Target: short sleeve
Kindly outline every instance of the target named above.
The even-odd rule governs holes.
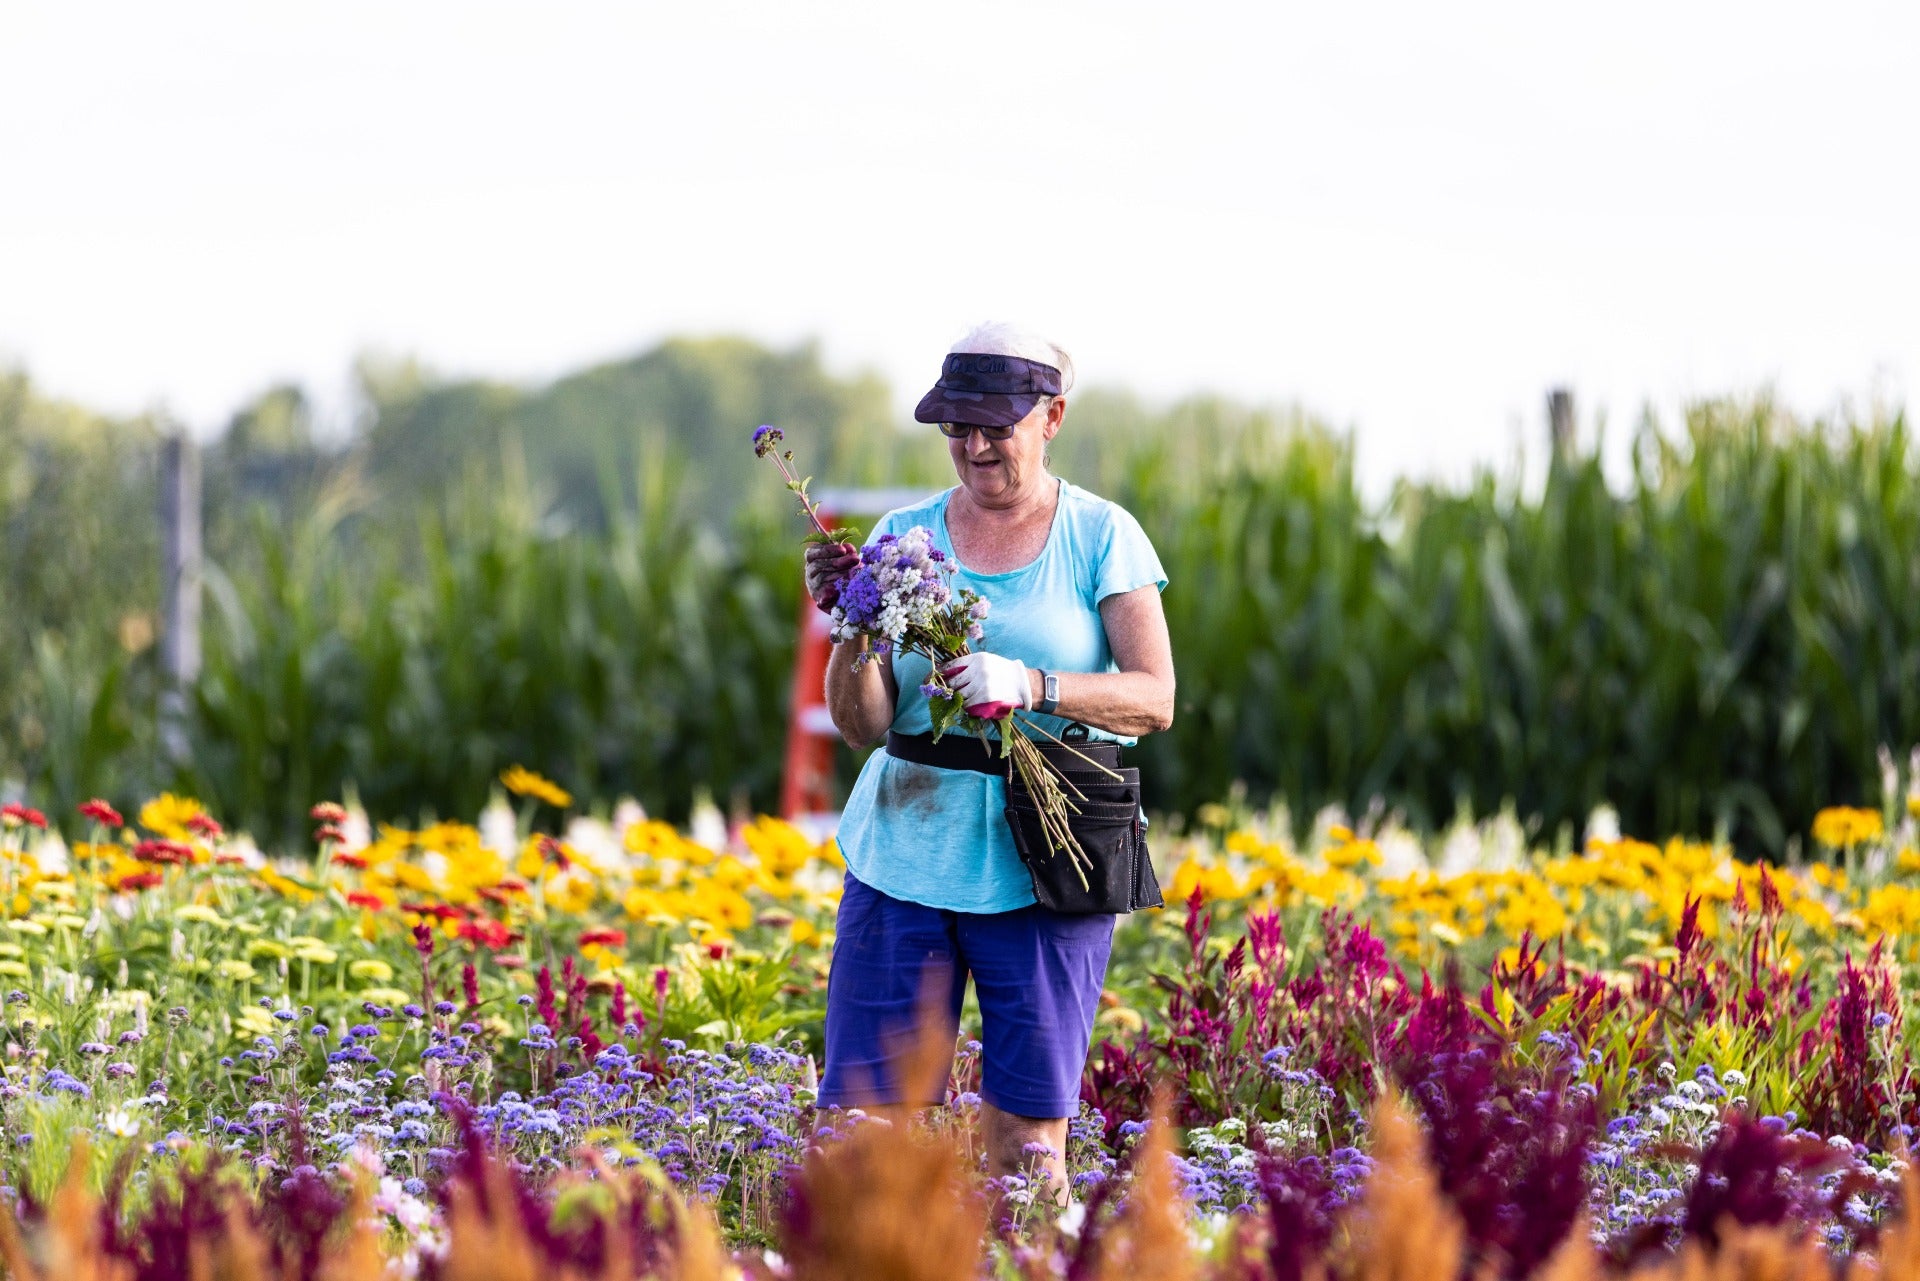
[[[1096,566],[1094,599],[1096,605],[1107,597],[1128,592],[1150,584],[1164,591],[1167,582],[1161,562],[1149,538],[1132,514],[1110,501],[1107,505],[1107,536]]]
[[[885,534],[892,534],[897,537],[910,527],[910,522],[905,520],[900,509],[894,509],[881,517],[865,535],[863,544],[870,544]]]

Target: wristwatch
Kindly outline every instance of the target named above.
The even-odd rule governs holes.
[[[1052,714],[1057,707],[1059,699],[1058,675],[1043,669],[1037,669],[1041,675],[1043,688],[1043,696],[1033,710],[1043,714]]]

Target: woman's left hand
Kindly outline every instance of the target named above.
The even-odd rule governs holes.
[[[1017,709],[1031,707],[1031,683],[1026,665],[1020,661],[989,653],[970,653],[947,665],[941,672],[960,696],[967,714],[989,720],[999,720]]]

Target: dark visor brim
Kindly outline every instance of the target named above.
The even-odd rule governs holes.
[[[1039,393],[987,393],[943,388],[936,385],[918,404],[914,413],[915,420],[924,423],[954,422],[993,427],[1013,426],[1025,418],[1040,398]]]

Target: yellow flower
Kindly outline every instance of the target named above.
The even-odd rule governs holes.
[[[1816,841],[1831,848],[1843,848],[1880,838],[1884,833],[1883,821],[1879,812],[1862,808],[1846,807],[1830,807],[1817,812],[1813,824],[1812,833]]]
[[[1865,906],[1859,914],[1868,937],[1880,934],[1896,936],[1913,933],[1920,924],[1920,891],[1904,885],[1886,885],[1872,891]]]
[[[257,874],[263,884],[278,893],[301,902],[309,901],[315,897],[315,891],[300,883],[276,872],[270,867],[263,867]]]
[[[1324,857],[1329,866],[1337,868],[1351,868],[1362,863],[1377,865],[1381,862],[1381,854],[1375,841],[1363,839],[1348,839],[1326,851]]]
[[[256,1006],[247,1006],[241,1010],[234,1020],[236,1036],[247,1040],[257,1036],[274,1034],[278,1029],[270,1011]]]
[[[1195,812],[1196,823],[1202,827],[1215,828],[1223,827],[1231,821],[1231,814],[1226,806],[1216,803],[1207,803],[1199,806]]]
[[[224,977],[238,981],[250,981],[256,977],[252,964],[244,960],[230,959],[219,961],[215,967],[215,972]]]
[[[346,969],[352,978],[371,980],[383,983],[392,981],[393,973],[391,966],[384,962],[376,959],[364,959],[351,962]]]
[[[177,908],[174,914],[177,919],[219,926],[226,923],[216,910],[201,904],[188,904]]]
[[[138,820],[140,825],[159,836],[180,841],[191,841],[195,835],[187,826],[189,821],[205,812],[199,803],[191,798],[177,797],[171,793],[164,793],[159,797],[148,801],[141,809]]]
[[[501,781],[508,790],[518,795],[531,796],[562,810],[572,804],[572,796],[557,785],[534,772],[515,764],[502,772]]]

